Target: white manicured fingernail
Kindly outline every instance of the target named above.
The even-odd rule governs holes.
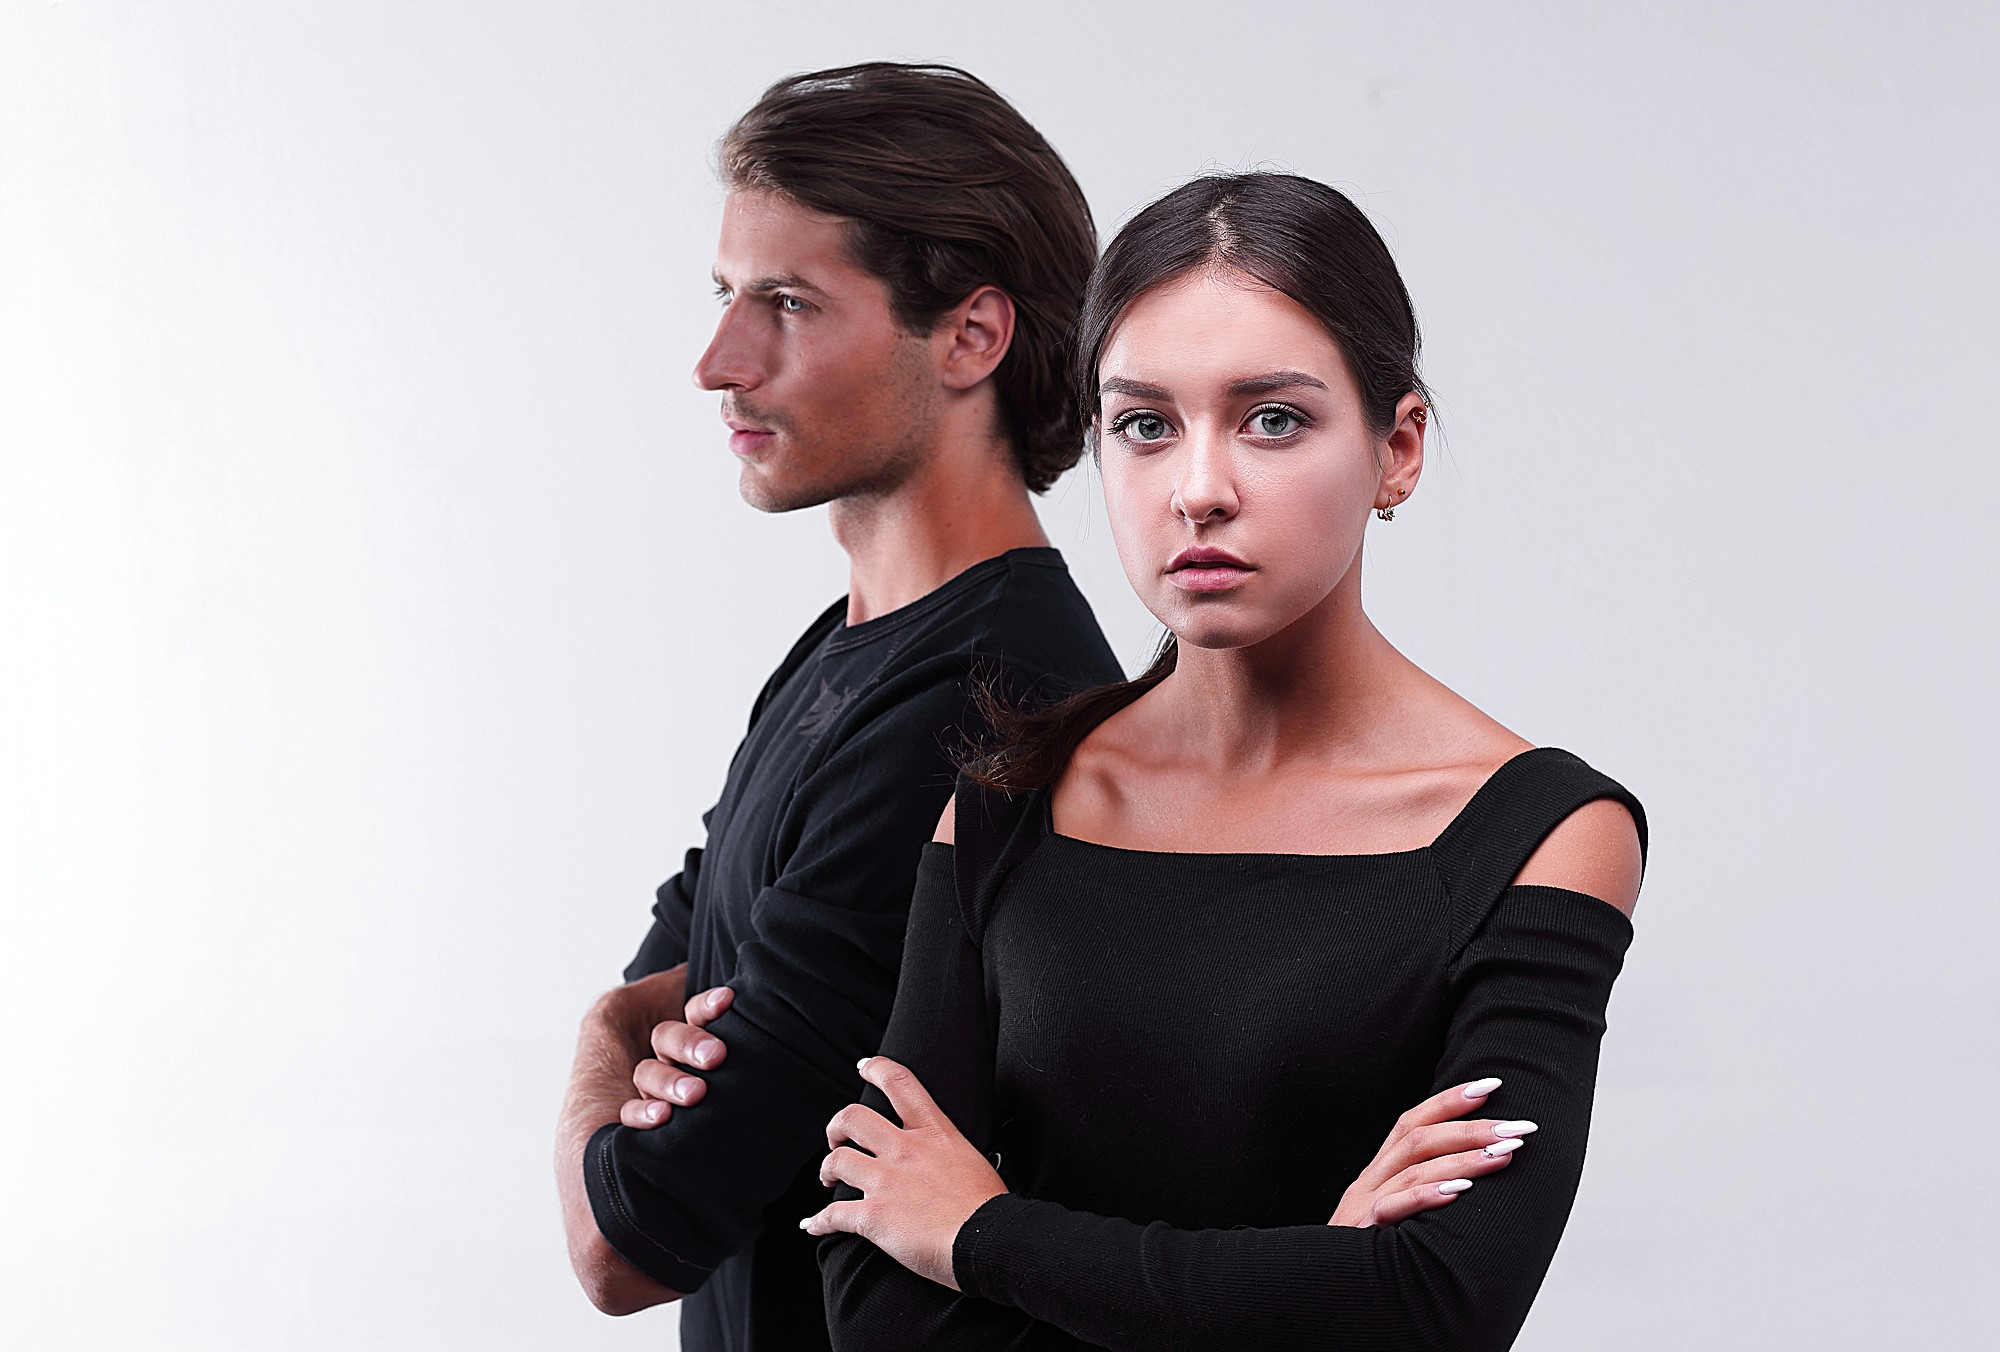
[[[1525,1120],[1515,1120],[1496,1124],[1493,1129],[1494,1135],[1500,1138],[1521,1137],[1534,1132],[1538,1129],[1536,1122]]]
[[[812,1218],[810,1216],[800,1219],[797,1227],[803,1231],[809,1229]]]
[[[1487,1096],[1503,1082],[1499,1077],[1490,1077],[1475,1081],[1464,1087],[1463,1096],[1469,1099],[1480,1098]]]
[[[1509,1154],[1523,1145],[1523,1141],[1519,1139],[1503,1139],[1485,1147],[1482,1152],[1486,1157],[1497,1158]]]
[[[862,1057],[856,1063],[858,1071],[865,1070],[865,1067],[872,1058],[868,1057]]]
[[[1444,1182],[1438,1185],[1438,1192],[1442,1195],[1451,1196],[1467,1190],[1473,1186],[1472,1180],[1464,1179],[1457,1179]]]

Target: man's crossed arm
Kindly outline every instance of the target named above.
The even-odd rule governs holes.
[[[651,1126],[667,1120],[669,1098],[685,1104],[697,1101],[705,1086],[698,1078],[673,1073],[671,1083],[652,1053],[654,1029],[684,1030],[696,1017],[711,1018],[728,1004],[705,995],[692,1003],[685,1002],[685,963],[612,989],[594,1003],[584,1019],[556,1136],[556,1171],[568,1251],[573,1270],[593,1305],[607,1314],[626,1315],[682,1296],[640,1271],[611,1247],[597,1226],[583,1178],[585,1147],[596,1130],[620,1119],[633,1126]],[[659,1100],[644,1099],[636,1076],[642,1071],[664,1094]],[[721,1063],[721,1042],[709,1036],[716,1052],[703,1068]],[[676,1038],[674,1049],[692,1054],[695,1049]]]

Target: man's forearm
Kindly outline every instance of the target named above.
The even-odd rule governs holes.
[[[636,1064],[650,1055],[649,1036],[653,1024],[679,1015],[683,1005],[685,965],[607,993],[596,1002],[584,1020],[559,1123],[556,1146],[556,1171],[569,1255],[576,1276],[594,1305],[607,1314],[621,1315],[680,1298],[680,1294],[651,1279],[611,1248],[599,1230],[586,1193],[583,1174],[585,1147],[600,1127],[617,1121],[621,1105],[635,1094],[631,1077]]]

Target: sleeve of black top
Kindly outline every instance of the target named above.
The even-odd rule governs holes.
[[[657,887],[652,923],[633,959],[622,972],[626,983],[678,966],[688,960],[693,901],[703,852],[700,846],[687,851],[681,871]],[[799,638],[754,698],[746,731],[754,729],[774,694],[823,639],[828,629],[844,616],[846,605],[844,597],[823,611]],[[715,810],[713,806],[701,818],[705,839]]]
[[[993,1025],[985,1005],[981,958],[962,924],[950,845],[926,845],[912,902],[901,976],[881,1053],[911,1068],[936,1103],[982,1153],[990,1150],[994,1059]],[[821,1240],[819,1250],[829,1332],[836,1352],[894,1352],[941,1348],[1008,1349],[1012,1352],[1075,1347],[1075,1340],[1015,1309],[956,1292],[913,1273],[864,1238],[837,1233]],[[894,1121],[899,1119],[880,1090],[869,1086],[860,1101]],[[843,1183],[833,1195],[836,1200],[853,1200],[860,1192]]]
[[[878,1050],[894,992],[918,853],[951,793],[951,772],[940,732],[958,723],[963,705],[962,672],[942,661],[921,666],[863,696],[851,733],[801,783],[776,827],[779,874],[752,902],[753,937],[741,944],[726,982],[735,991],[731,1008],[709,1027],[729,1048],[725,1064],[707,1075],[704,1101],[648,1131],[609,1124],[591,1137],[584,1163],[587,1190],[600,1230],[614,1249],[654,1279],[683,1294],[697,1289],[720,1262],[753,1236],[766,1208],[824,1151],[824,1123],[862,1088],[854,1062]]]
[[[1488,1111],[1536,1120],[1541,1129],[1510,1166],[1448,1205],[1387,1228],[1312,1226],[1192,1231],[1069,1210],[1053,1202],[1003,1194],[985,1204],[961,1227],[953,1250],[954,1275],[964,1293],[1007,1305],[1107,1349],[1458,1349],[1504,1349],[1512,1343],[1552,1258],[1579,1182],[1606,1002],[1632,931],[1624,915],[1598,899],[1554,887],[1514,886],[1505,891],[1450,968],[1451,1020],[1434,1088],[1494,1073],[1506,1081]]]
[[[623,970],[623,979],[628,983],[687,962],[691,927],[693,896],[703,853],[702,847],[694,847],[686,852],[682,870],[659,886],[652,911],[653,921],[633,959]]]

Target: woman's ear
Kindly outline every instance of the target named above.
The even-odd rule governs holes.
[[[1423,469],[1426,431],[1429,419],[1428,403],[1421,394],[1411,391],[1397,403],[1392,426],[1385,440],[1380,482],[1375,506],[1379,510],[1391,510],[1408,499],[1415,487]]]

